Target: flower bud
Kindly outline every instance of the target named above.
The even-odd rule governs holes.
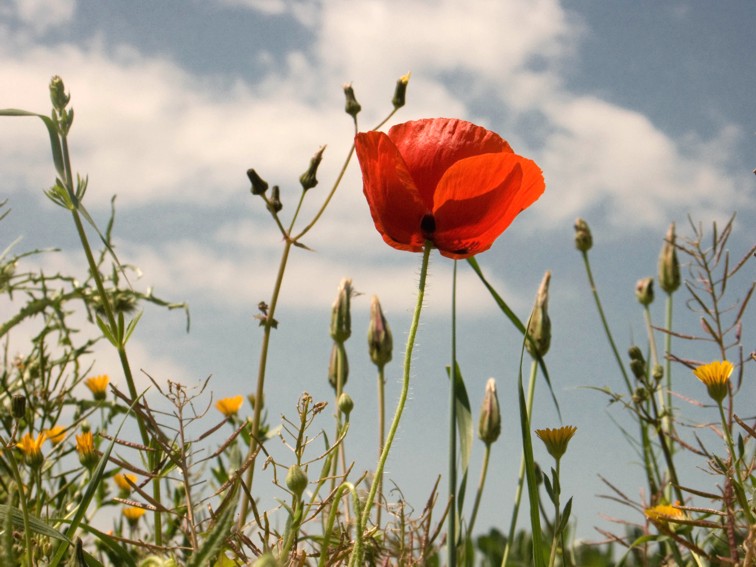
[[[592,235],[589,227],[586,221],[580,218],[575,221],[574,230],[575,228],[575,245],[578,250],[585,253],[591,249],[593,244]]]
[[[392,358],[393,342],[392,333],[383,313],[380,302],[377,296],[373,296],[371,300],[370,315],[370,319],[368,331],[368,344],[370,357],[372,361],[379,369],[384,367]]]
[[[348,380],[349,368],[348,361],[345,350],[339,344],[334,342],[329,360],[328,379],[335,392],[338,391],[338,384],[341,383],[342,389]]]
[[[536,359],[545,356],[549,349],[551,336],[551,325],[550,318],[548,314],[548,293],[551,274],[548,270],[544,276],[538,291],[535,303],[528,325],[528,334],[531,340],[526,339],[525,346],[529,353]]]
[[[351,325],[350,302],[353,294],[352,281],[348,278],[343,278],[340,284],[337,298],[332,307],[332,316],[330,330],[331,337],[338,343],[343,343],[351,336]]]
[[[52,77],[49,86],[50,96],[54,109],[59,112],[63,111],[70,101],[70,94],[65,94],[65,88],[62,78],[56,75]]]
[[[646,374],[646,362],[640,348],[636,346],[631,346],[628,352],[630,359],[630,368],[635,378],[640,380],[644,378]]]
[[[346,100],[345,108],[345,112],[354,118],[356,118],[357,114],[361,111],[361,106],[356,99],[354,91],[351,83],[343,84],[343,88]]]
[[[348,417],[353,409],[354,407],[354,402],[352,398],[344,391],[339,397],[338,402],[338,409]]]
[[[322,146],[311,159],[308,170],[300,176],[300,182],[304,191],[306,191],[316,186],[318,183],[316,176],[318,167],[322,160],[322,157],[326,146]]]
[[[636,284],[635,291],[636,297],[640,303],[644,306],[650,305],[654,301],[653,284],[653,278],[649,277],[639,280]]]
[[[404,106],[406,101],[406,92],[411,73],[407,73],[398,79],[396,85],[394,95],[392,102],[394,108],[398,109]]]
[[[481,406],[478,435],[481,440],[487,445],[494,443],[500,435],[501,431],[501,419],[500,408],[496,390],[495,380],[490,377],[486,384],[484,398]]]
[[[268,210],[274,213],[278,213],[282,208],[282,204],[280,200],[280,190],[278,185],[274,185],[271,190],[271,196],[268,202],[267,206]]]
[[[299,465],[295,464],[288,468],[288,471],[285,480],[287,488],[299,498],[300,498],[308,483],[308,479],[306,474]]]
[[[19,420],[25,417],[26,413],[26,397],[22,394],[13,394],[11,405],[12,415],[14,419]]]
[[[251,183],[251,188],[250,190],[253,195],[259,195],[263,194],[267,191],[268,187],[268,183],[260,177],[254,169],[251,168],[247,170],[247,176]]]
[[[681,280],[679,263],[676,252],[675,239],[676,241],[675,229],[675,225],[673,222],[669,228],[659,257],[658,268],[658,279],[659,285],[663,291],[670,294],[677,290],[681,284]]]

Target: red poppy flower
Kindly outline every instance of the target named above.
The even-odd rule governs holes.
[[[468,122],[455,119],[437,118],[409,122],[392,127],[387,134],[380,132],[358,133],[355,139],[355,147],[363,175],[364,189],[375,225],[387,244],[399,250],[418,252],[422,250],[426,240],[430,240],[443,256],[458,259],[466,258],[488,249],[519,213],[533,203],[544,192],[545,184],[541,170],[534,162],[515,154],[507,142],[494,133]]]

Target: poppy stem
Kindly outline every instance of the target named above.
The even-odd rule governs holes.
[[[450,383],[450,416],[449,435],[448,490],[450,506],[448,518],[447,553],[447,561],[448,567],[455,567],[457,563],[457,546],[458,542],[456,521],[457,517],[457,472],[456,423],[457,419],[456,412],[456,388],[457,372],[456,349],[456,295],[457,273],[457,260],[453,264],[452,293],[452,321]]]
[[[383,472],[403,411],[409,391],[412,356],[423,303],[430,253],[433,247],[431,241],[426,241],[423,252],[418,289],[417,300],[408,335],[403,368],[403,381],[399,399],[391,425],[387,434],[384,447],[380,455],[363,511],[356,526],[358,537],[363,533],[370,517],[370,513]],[[350,566],[357,566],[362,565],[362,548],[354,550],[350,560]]]

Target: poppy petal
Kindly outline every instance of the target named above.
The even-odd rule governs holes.
[[[414,121],[396,125],[389,130],[388,135],[400,153],[424,201],[429,204],[433,202],[433,195],[440,180],[446,171],[456,162],[477,155],[493,153],[513,153],[509,144],[498,135],[472,123],[456,119],[437,118]]]
[[[367,199],[375,226],[387,244],[397,249],[418,252],[422,250],[425,240],[420,229],[422,218],[430,211],[431,203],[424,204],[400,153],[386,134],[379,132],[358,133],[355,139],[355,148],[359,161],[363,178],[363,190]]]
[[[533,161],[511,153],[478,155],[461,161],[449,168],[436,189],[433,214],[436,224],[434,243],[444,256],[460,259],[468,257],[488,249],[499,235],[507,228],[518,214],[538,199],[545,189],[545,184],[541,170]]]

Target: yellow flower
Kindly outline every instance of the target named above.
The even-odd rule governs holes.
[[[239,395],[238,396],[226,398],[220,400],[214,405],[224,416],[228,417],[235,416],[238,412],[243,402],[243,396]]]
[[[718,403],[722,402],[729,392],[728,382],[734,368],[733,364],[728,361],[714,361],[703,365],[693,370],[694,375],[702,382],[706,385],[709,396]]]
[[[130,492],[132,488],[128,481],[131,481],[132,484],[136,484],[137,476],[132,474],[126,473],[118,473],[114,475],[114,481],[121,491]]]
[[[76,450],[79,455],[80,462],[86,467],[89,468],[93,467],[98,462],[99,457],[94,446],[94,437],[91,431],[88,431],[76,436]]]
[[[554,429],[549,428],[536,430],[535,433],[544,443],[549,453],[555,460],[559,460],[565,453],[569,442],[574,435],[577,428],[574,426],[565,426]]]
[[[124,517],[128,520],[129,524],[133,527],[137,524],[139,519],[146,513],[145,509],[139,507],[133,506],[122,508],[122,513]]]
[[[45,431],[46,436],[49,441],[54,445],[58,445],[65,439],[66,429],[65,427],[59,425],[55,425],[50,429]]]
[[[17,446],[24,454],[26,463],[31,467],[38,467],[44,460],[44,456],[41,451],[41,448],[47,437],[46,433],[42,432],[34,439],[30,433],[25,434],[17,444]]]
[[[663,504],[647,508],[644,512],[647,518],[656,525],[666,525],[667,522],[684,519],[685,515],[683,511],[673,505]]]
[[[88,378],[85,382],[85,384],[91,391],[95,400],[100,401],[104,400],[106,397],[107,388],[109,381],[108,375],[104,374]]]

